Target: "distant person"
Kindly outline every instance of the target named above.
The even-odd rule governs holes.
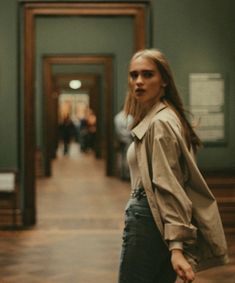
[[[89,108],[87,118],[88,137],[88,148],[94,151],[95,151],[96,136],[97,128],[97,118],[93,110]]]
[[[80,119],[81,118],[77,117],[73,120],[75,131],[75,141],[78,143],[80,143]]]
[[[87,152],[88,148],[89,148],[88,145],[88,125],[86,116],[82,117],[81,116],[80,120],[79,137],[81,138],[79,139],[80,145],[80,151],[83,152]]]
[[[118,165],[119,172],[121,180],[128,180],[130,179],[129,170],[126,157],[127,150],[132,140],[130,130],[128,127],[128,123],[130,118],[128,117],[127,116],[123,110],[119,111],[114,118],[114,123],[116,135],[117,143],[117,149],[120,156],[120,161]]]
[[[74,135],[74,131],[75,131],[74,125],[69,115],[66,115],[63,119],[59,126],[60,134],[61,138],[63,142],[63,147],[64,145],[63,151],[64,155],[67,155],[69,151],[69,146],[72,139]]]

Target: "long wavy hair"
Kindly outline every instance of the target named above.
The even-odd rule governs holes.
[[[161,100],[164,104],[171,108],[176,114],[180,120],[182,124],[186,141],[188,148],[192,147],[195,153],[200,145],[201,147],[201,142],[199,138],[195,132],[192,126],[189,122],[186,116],[186,110],[184,109],[183,102],[176,87],[170,67],[168,62],[163,53],[157,49],[145,49],[137,52],[132,57],[130,62],[140,57],[147,59],[155,63],[160,73],[165,84],[165,92]],[[129,84],[128,91],[124,106],[124,110],[127,115],[131,115],[133,118],[133,123],[131,128],[135,127],[144,117],[148,113],[150,106],[145,106],[136,100],[134,96],[131,91],[130,84],[130,77],[128,78]]]

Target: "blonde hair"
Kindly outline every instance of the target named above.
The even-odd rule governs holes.
[[[168,62],[164,55],[160,50],[156,49],[145,49],[137,52],[131,58],[130,62],[140,57],[145,58],[151,61],[156,64],[156,66],[160,73],[165,84],[165,93],[161,100],[173,110],[179,118],[182,124],[186,141],[189,149],[191,145],[195,153],[197,149],[201,144],[201,142],[190,123],[188,121],[186,117],[186,112],[183,105],[183,102],[176,87],[172,73]],[[138,124],[144,117],[148,113],[150,105],[148,108],[137,101],[131,93],[130,84],[129,84],[127,97],[125,101],[124,110],[127,115],[131,115],[133,117],[133,121],[132,128]],[[128,75],[128,80],[130,83],[130,78]]]

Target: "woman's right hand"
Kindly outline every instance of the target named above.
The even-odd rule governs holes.
[[[172,251],[171,260],[173,268],[177,274],[183,281],[183,283],[188,283],[192,282],[195,278],[195,274],[191,266],[184,256],[182,250],[178,249],[173,249]]]

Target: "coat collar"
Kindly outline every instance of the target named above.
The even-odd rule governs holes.
[[[167,107],[166,105],[161,102],[159,103],[157,103],[144,118],[139,124],[132,129],[132,134],[140,140],[143,138],[149,126],[150,122],[155,115],[162,110]]]

